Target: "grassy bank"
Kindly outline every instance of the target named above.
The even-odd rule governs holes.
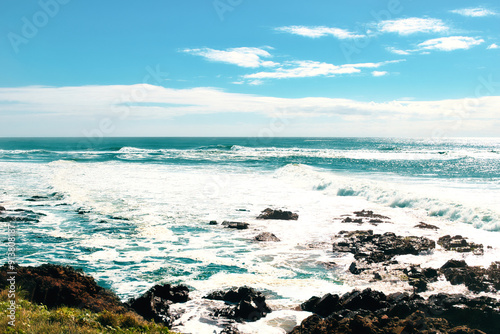
[[[164,326],[153,322],[146,321],[138,315],[132,312],[120,314],[106,311],[97,313],[82,309],[63,307],[55,309],[48,309],[46,306],[33,304],[22,297],[22,293],[18,294],[15,327],[9,326],[8,309],[10,302],[7,295],[7,289],[0,293],[0,307],[2,315],[0,321],[0,333],[41,334],[56,334],[69,333],[73,334],[86,333],[150,333],[175,334]]]

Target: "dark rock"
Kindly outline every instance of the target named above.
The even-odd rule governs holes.
[[[393,232],[389,232],[382,234],[373,234],[372,230],[364,231],[342,232],[336,237],[342,237],[339,241],[333,244],[333,252],[349,252],[354,254],[356,260],[363,260],[369,263],[377,263],[390,260],[393,256],[398,255],[410,254],[417,255],[422,252],[430,250],[435,248],[435,241],[422,237],[411,236],[407,237],[396,236]]]
[[[217,221],[213,220],[209,222],[209,225],[217,225],[218,224]]]
[[[169,329],[176,317],[176,316],[170,313],[170,304],[175,303],[181,303],[186,302],[189,298],[189,291],[187,287],[183,285],[173,286],[169,284],[163,285],[156,285],[139,297],[128,301],[129,306],[146,319],[165,324]]]
[[[437,243],[447,250],[450,250],[460,252],[473,252],[474,254],[481,255],[484,253],[484,247],[482,244],[478,244],[471,242],[467,242],[466,238],[464,238],[460,235],[456,235],[452,237],[449,234],[438,239]]]
[[[76,211],[77,213],[81,215],[85,214],[90,213],[90,210],[89,210],[82,208],[78,208]]]
[[[248,229],[249,224],[244,222],[237,222],[223,221],[222,224],[223,225],[227,228],[242,229]]]
[[[451,259],[453,260],[449,260],[439,269],[444,270],[450,268],[463,268],[468,266],[466,262],[463,260],[455,260]]]
[[[299,215],[290,211],[274,210],[270,208],[266,208],[257,218],[258,219],[264,219],[285,220],[297,220]]]
[[[350,333],[356,334],[363,333],[459,333],[498,333],[500,329],[500,318],[499,302],[493,298],[481,297],[470,299],[463,295],[452,295],[444,294],[432,295],[426,300],[416,294],[396,293],[386,296],[381,292],[368,289],[362,291],[355,290],[340,296],[327,294],[322,298],[314,297],[301,305],[302,309],[315,313],[293,329],[291,334]],[[325,301],[323,307],[317,307],[321,300]]]
[[[227,291],[215,291],[204,297],[205,299],[220,300],[231,303],[231,307],[226,307],[215,311],[214,315],[239,320],[255,321],[267,315],[271,310],[266,304],[264,295],[260,292],[254,290],[254,289],[244,286],[239,288],[233,288]]]
[[[280,240],[277,236],[272,233],[268,232],[264,232],[254,237],[255,242],[256,241],[270,241],[279,242]]]
[[[313,297],[301,305],[302,310],[312,312],[318,314],[323,317],[327,317],[335,311],[339,310],[340,308],[339,300],[341,300],[337,294],[331,295],[333,294],[326,294],[321,298],[317,297]]]
[[[468,266],[464,260],[448,260],[439,270],[452,285],[463,284],[471,291],[476,292],[497,292],[500,288],[500,269],[497,261],[493,263],[486,269],[481,267],[473,266]]]
[[[235,327],[231,325],[227,325],[220,333],[221,334],[241,334],[241,332]]]
[[[0,205],[0,212],[7,210],[6,209],[6,208]]]
[[[50,308],[55,308],[64,306],[89,309],[96,312],[100,312],[105,310],[119,312],[124,312],[127,308],[114,293],[97,285],[94,279],[71,267],[50,264],[46,264],[36,267],[30,267],[16,266],[12,269],[6,264],[1,268],[0,275],[0,288],[5,289],[8,283],[7,278],[9,277],[6,272],[13,271],[17,272],[16,279],[16,284],[27,292],[27,299],[35,303],[43,304]]]
[[[413,227],[424,229],[428,229],[437,230],[440,228],[434,225],[428,224],[423,222],[419,222],[418,224]]]
[[[383,219],[390,219],[389,217],[378,214],[373,213],[373,211],[362,209],[364,210],[359,211],[355,211],[354,214],[358,217],[376,218]]]

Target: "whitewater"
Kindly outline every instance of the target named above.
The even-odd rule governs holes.
[[[399,291],[410,288],[402,283],[372,282],[352,279],[346,272],[353,259],[352,254],[336,254],[331,251],[332,237],[342,230],[371,229],[376,233],[393,232],[403,236],[418,235],[434,239],[445,234],[468,236],[469,240],[486,245],[484,255],[480,256],[469,253],[453,254],[455,258],[465,259],[469,265],[488,265],[500,255],[497,239],[500,231],[500,139],[485,138],[431,139],[334,138],[108,138],[97,140],[78,138],[23,139],[0,138],[0,204],[6,207],[32,210],[43,215],[37,224],[19,224],[18,262],[23,265],[36,265],[49,262],[75,266],[94,276],[99,284],[113,290],[124,300],[137,296],[158,283],[186,284],[191,288],[192,301],[173,306],[184,313],[173,328],[184,333],[209,333],[220,330],[224,324],[210,318],[211,301],[200,298],[215,289],[247,285],[264,292],[273,312],[255,323],[240,324],[241,330],[248,333],[285,333],[310,314],[296,309],[298,305],[314,295],[321,296],[326,293],[340,293],[367,286],[388,292]],[[340,223],[339,217],[364,209],[390,217],[391,223],[374,226],[359,226]],[[449,259],[439,247],[429,254],[398,256],[397,261],[439,267]],[[296,221],[265,221],[255,219],[267,207],[297,212],[300,218]],[[242,221],[250,224],[247,230],[235,230],[208,224],[213,221]],[[280,238],[281,242],[259,243],[252,239],[261,232],[271,232]],[[463,288],[439,281],[434,289],[456,292]],[[412,228],[421,221],[438,226],[439,232]]]

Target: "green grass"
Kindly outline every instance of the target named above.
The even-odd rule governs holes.
[[[174,334],[174,332],[169,331],[167,327],[153,322],[146,321],[138,315],[132,312],[128,312],[123,314],[119,314],[106,311],[98,313],[95,313],[88,310],[64,307],[53,309],[48,309],[43,305],[36,305],[20,297],[23,293],[18,293],[15,327],[10,326],[8,323],[10,320],[7,316],[10,303],[7,294],[7,289],[0,293],[0,333],[39,334],[78,334],[83,333],[87,334],[102,333],[130,334],[134,333],[169,334]]]

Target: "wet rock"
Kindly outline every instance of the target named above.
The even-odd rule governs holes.
[[[223,221],[222,224],[224,226],[227,228],[240,229],[248,229],[249,224],[244,222],[239,222]]]
[[[257,218],[258,219],[264,219],[285,220],[296,220],[298,219],[298,215],[297,213],[293,213],[290,211],[274,210],[270,208],[266,208]]]
[[[372,211],[362,209],[364,210],[359,211],[355,211],[354,214],[358,217],[374,218],[381,219],[390,219],[389,217],[378,214],[376,214]]]
[[[105,310],[118,312],[122,312],[126,310],[126,305],[122,303],[116,295],[110,291],[98,286],[93,278],[69,266],[64,266],[49,264],[44,264],[37,267],[30,267],[16,266],[10,269],[8,265],[3,266],[0,271],[0,288],[6,288],[7,282],[7,272],[13,271],[17,272],[16,279],[16,284],[27,292],[28,299],[32,302],[43,304],[50,308],[55,308],[64,306],[89,309],[96,312],[100,312]]]
[[[419,222],[418,224],[413,227],[417,228],[424,229],[438,230],[440,228],[434,225],[428,224],[423,222]]]
[[[344,333],[483,333],[498,333],[500,329],[499,315],[500,317],[499,302],[493,298],[481,297],[470,299],[463,295],[440,294],[431,296],[426,300],[417,294],[397,293],[386,295],[381,292],[366,289],[362,291],[354,290],[341,296],[328,294],[322,298],[313,297],[301,305],[302,309],[315,313],[293,329],[291,333],[295,334]]]
[[[456,235],[452,237],[449,235],[447,235],[439,238],[437,243],[447,250],[450,250],[463,253],[464,252],[473,252],[474,254],[481,255],[484,253],[484,246],[481,244],[477,244],[472,242],[468,242],[466,239],[459,235]]]
[[[170,311],[170,304],[175,303],[181,303],[186,302],[189,298],[189,291],[187,287],[183,285],[173,286],[169,284],[163,285],[156,285],[139,297],[129,300],[127,304],[139,314],[146,319],[165,324],[166,326],[170,328],[173,322],[178,316],[173,314]]]
[[[0,212],[5,211],[6,211],[6,208],[5,207],[0,205]]]
[[[256,241],[262,241],[266,242],[268,241],[279,242],[280,240],[277,236],[272,233],[268,232],[264,232],[254,237],[255,242]]]
[[[468,266],[464,260],[449,260],[439,270],[452,285],[464,284],[471,292],[497,292],[500,288],[500,267],[499,262],[492,263],[488,269],[477,266]]]
[[[88,210],[83,208],[79,208],[76,210],[77,214],[83,215],[84,214],[90,213],[90,210]]]
[[[218,224],[217,221],[213,220],[209,222],[209,225],[217,225]]]
[[[260,292],[245,286],[238,288],[233,288],[227,291],[215,291],[204,297],[205,299],[221,300],[230,304],[231,306],[218,309],[213,313],[216,317],[220,316],[240,321],[242,320],[255,321],[265,316],[272,311],[267,305],[265,301],[265,296]]]
[[[393,256],[398,255],[410,254],[417,255],[424,251],[428,251],[435,248],[435,241],[423,237],[409,236],[407,237],[397,236],[393,233],[389,232],[382,234],[373,234],[372,230],[365,231],[341,232],[336,236],[341,239],[333,244],[333,252],[349,252],[354,254],[356,260],[363,260],[368,263],[377,263],[390,260]]]

